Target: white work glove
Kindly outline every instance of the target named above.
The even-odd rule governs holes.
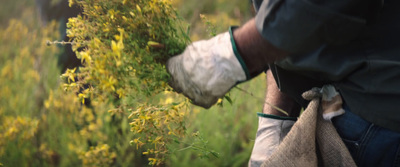
[[[251,156],[248,165],[250,167],[260,167],[265,160],[271,156],[274,151],[291,129],[297,118],[291,117],[281,117],[277,116],[258,113],[259,117],[259,123],[256,137]]]
[[[167,71],[171,74],[172,78],[169,84],[173,88],[179,93],[182,93],[186,96],[191,99],[194,104],[207,108],[211,107],[214,104],[222,97],[235,85],[239,82],[247,79],[241,64],[236,56],[235,56],[231,41],[231,36],[229,32],[225,32],[214,37],[208,40],[204,40],[193,43],[187,47],[183,53],[177,56],[170,58],[167,63]]]

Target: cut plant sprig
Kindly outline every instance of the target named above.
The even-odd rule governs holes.
[[[254,96],[253,94],[237,86],[233,87],[235,88],[247,94],[248,94],[253,97],[264,102],[266,104],[270,106],[280,112],[286,115],[287,116],[289,116],[289,114],[284,110],[268,102],[267,102],[262,98]]]
[[[61,40],[63,41],[59,41],[57,40],[53,41],[47,40],[46,43],[46,45],[50,46],[53,45],[74,45],[78,44],[77,42],[65,41]],[[83,44],[85,43],[78,43],[82,45]]]

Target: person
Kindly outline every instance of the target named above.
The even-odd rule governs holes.
[[[342,97],[345,114],[333,118],[332,122],[358,166],[400,166],[400,114],[398,102],[400,98],[400,30],[400,10],[396,9],[400,6],[400,0],[290,0],[253,0],[257,15],[240,27],[231,27],[229,31],[220,34],[208,40],[197,41],[189,45],[182,54],[173,57],[168,60],[166,67],[171,76],[170,84],[172,88],[190,98],[194,104],[207,108],[211,106],[234,86],[251,79],[266,70],[268,84],[266,102],[287,111],[288,115],[283,114],[270,105],[265,105],[259,120],[259,128],[249,166],[259,166],[263,158],[267,158],[289,130],[299,114],[300,108],[308,105],[301,97],[302,92],[331,83]]]

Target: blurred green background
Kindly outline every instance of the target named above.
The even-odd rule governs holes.
[[[66,93],[60,89],[60,80],[61,70],[57,63],[59,55],[64,51],[61,47],[53,46],[46,46],[46,40],[60,40],[60,22],[55,21],[49,22],[44,26],[40,20],[39,15],[35,1],[23,0],[5,0],[0,7],[0,132],[0,166],[148,166],[147,157],[141,153],[141,149],[128,144],[133,137],[130,131],[126,115],[112,115],[107,112],[101,112],[96,108],[86,108],[73,98],[75,95]],[[230,92],[232,104],[225,100],[221,106],[215,106],[208,110],[193,106],[187,121],[187,133],[201,136],[203,147],[218,153],[218,157],[212,155],[200,154],[198,149],[185,145],[194,141],[181,141],[172,146],[173,150],[163,166],[246,166],[251,152],[254,141],[258,120],[256,113],[262,110],[265,87],[264,74],[255,79],[238,86],[247,92],[234,89]],[[175,0],[174,4],[183,18],[190,24],[190,34],[193,41],[209,38],[211,33],[207,31],[208,26],[200,18],[200,14],[204,14],[209,21],[215,26],[218,33],[226,31],[230,25],[241,25],[252,16],[252,7],[250,1],[234,0],[205,0],[201,1],[193,0]],[[105,104],[97,107],[106,108]]]

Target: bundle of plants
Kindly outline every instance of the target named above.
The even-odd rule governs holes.
[[[78,58],[82,61],[83,67],[67,70],[62,76],[66,81],[64,89],[70,91],[75,91],[82,103],[90,99],[92,106],[101,103],[109,103],[112,107],[106,109],[112,114],[126,115],[130,119],[131,131],[137,135],[131,142],[135,147],[144,149],[144,154],[149,154],[149,160],[152,165],[161,164],[169,152],[168,143],[175,142],[185,135],[185,111],[181,111],[189,102],[185,99],[171,99],[164,92],[170,91],[167,83],[169,76],[165,69],[165,63],[167,59],[183,51],[189,40],[187,33],[184,27],[185,23],[179,17],[176,11],[168,0],[70,0],[70,5],[78,5],[84,10],[81,16],[69,19],[67,32]],[[158,100],[162,97],[169,100]]]

